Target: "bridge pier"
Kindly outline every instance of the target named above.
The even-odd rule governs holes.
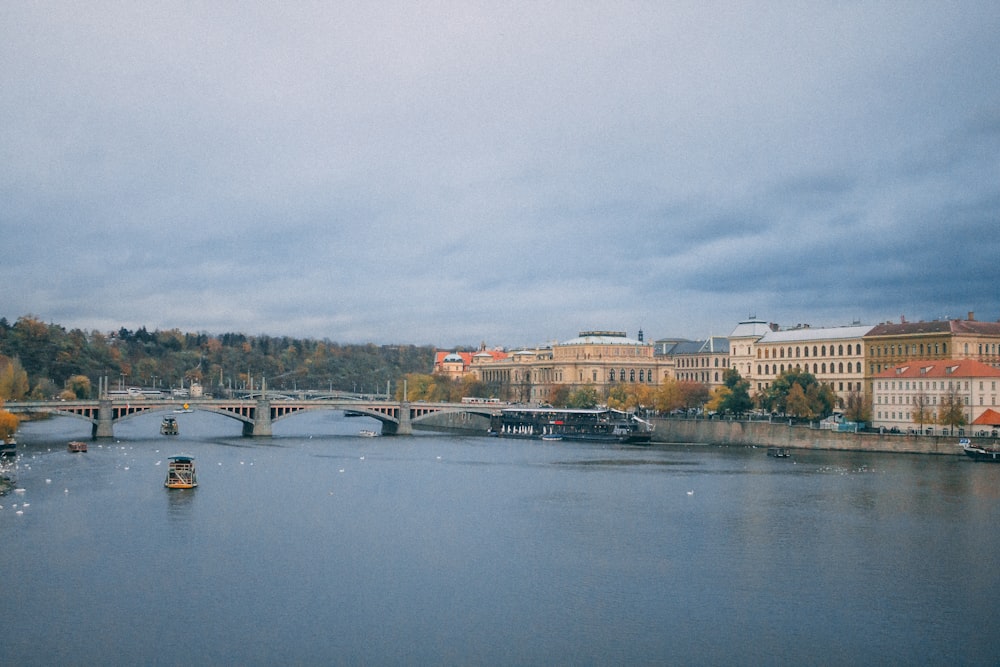
[[[111,399],[103,399],[99,400],[98,417],[92,428],[92,438],[114,438],[113,428],[114,420],[114,413]]]
[[[410,404],[406,401],[400,402],[399,415],[399,422],[394,435],[412,435],[413,433],[410,409]]]
[[[243,435],[255,437],[270,437],[273,435],[272,428],[270,401],[266,399],[262,399],[257,401],[254,411],[253,419],[253,423],[244,422],[243,427]]]

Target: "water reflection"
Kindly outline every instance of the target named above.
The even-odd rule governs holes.
[[[163,492],[166,496],[167,512],[167,516],[170,521],[185,524],[191,519],[192,514],[192,510],[198,490],[196,489],[171,489],[163,488]]]

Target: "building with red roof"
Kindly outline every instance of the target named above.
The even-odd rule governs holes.
[[[925,432],[941,433],[939,422],[947,409],[954,404],[959,406],[968,429],[989,430],[989,426],[981,423],[984,415],[998,407],[997,399],[1000,394],[1000,369],[973,359],[940,359],[936,360],[913,360],[878,373],[872,379],[872,426],[909,432],[921,429]]]

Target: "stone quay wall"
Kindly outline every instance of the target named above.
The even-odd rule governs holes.
[[[963,455],[963,450],[958,444],[959,436],[920,436],[916,435],[842,432],[812,428],[806,425],[790,425],[786,422],[687,419],[665,419],[657,418],[652,420],[655,426],[653,442],[675,444],[690,443],[827,450],[866,451],[947,455]]]

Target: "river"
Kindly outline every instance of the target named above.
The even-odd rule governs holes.
[[[263,665],[418,665],[995,664],[999,657],[1000,467],[952,457],[810,451],[785,459],[768,458],[764,449],[705,445],[632,447],[419,434],[411,437],[357,437],[376,422],[331,413],[305,413],[276,423],[274,438],[243,439],[234,420],[203,413],[179,414],[180,436],[159,436],[157,415],[145,415],[117,424],[115,440],[91,442],[88,454],[69,454],[65,442],[89,434],[89,424],[66,417],[21,426],[16,491],[0,498],[0,566],[2,573],[0,664]],[[197,458],[200,486],[190,492],[163,489],[167,456],[184,452]]]

